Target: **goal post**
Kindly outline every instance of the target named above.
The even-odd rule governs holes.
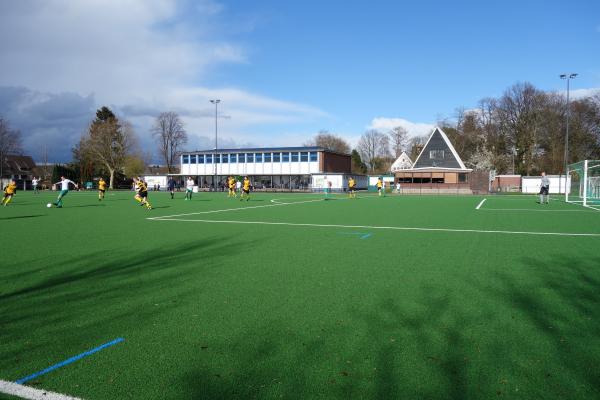
[[[584,206],[593,208],[600,207],[600,160],[584,160],[577,163],[568,165],[568,176],[570,183],[565,195],[568,203],[580,204]]]

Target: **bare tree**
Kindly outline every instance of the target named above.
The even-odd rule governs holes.
[[[314,146],[321,147],[334,151],[341,153],[350,154],[351,148],[347,141],[338,135],[332,134],[325,130],[320,130],[317,134],[313,139],[305,143],[305,146]]]
[[[376,130],[367,130],[361,137],[358,144],[358,152],[360,153],[362,160],[368,164],[372,173],[381,163],[381,159],[389,157],[390,154],[389,149],[389,140],[388,136]]]
[[[404,128],[399,126],[392,129],[388,134],[391,142],[391,146],[396,158],[398,158],[405,149],[408,141],[408,131]]]
[[[159,153],[167,166],[169,173],[172,173],[175,160],[183,144],[187,143],[188,138],[182,122],[177,113],[170,111],[172,112],[163,112],[157,117],[153,128],[152,129],[153,135],[157,141]]]
[[[20,131],[11,129],[9,122],[4,118],[0,115],[0,184],[3,176],[3,168],[5,163],[5,159],[7,155],[19,153],[21,152],[21,135]]]
[[[110,177],[109,184],[111,189],[114,188],[114,180],[115,172],[122,170],[127,156],[135,146],[136,140],[131,123],[119,121],[106,106],[97,111],[97,117],[90,125],[86,133],[81,142],[81,151],[91,156],[94,161],[104,166],[109,173]]]

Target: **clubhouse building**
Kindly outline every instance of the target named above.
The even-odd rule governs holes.
[[[470,193],[470,175],[473,169],[468,169],[464,164],[448,138],[441,128],[436,127],[431,134],[423,148],[412,165],[406,164],[406,167],[393,171],[395,176],[395,181],[400,183],[403,188],[410,191],[412,189],[421,191],[425,189],[436,190],[446,190]]]
[[[185,176],[191,176],[198,185],[200,190],[214,189],[216,181],[217,188],[222,188],[228,176],[242,177],[248,175],[256,189],[305,190],[315,189],[324,182],[324,175],[336,186],[344,187],[351,172],[351,156],[319,147],[273,147],[271,148],[239,148],[195,151],[182,153],[180,175]]]

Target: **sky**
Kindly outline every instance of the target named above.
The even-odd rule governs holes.
[[[99,0],[0,0],[0,114],[22,132],[24,151],[39,161],[44,147],[48,149],[50,162],[68,162],[73,148],[100,106],[107,105],[121,118],[131,121],[145,151],[156,153],[150,129],[159,112],[174,111],[180,115],[190,138],[185,150],[214,148],[215,110],[209,99],[220,99],[218,114],[219,147],[252,146],[301,146],[322,129],[340,135],[354,145],[368,128],[386,131],[397,126],[405,127],[411,136],[427,134],[439,120],[454,118],[457,108],[475,108],[479,99],[499,96],[514,83],[528,82],[545,91],[565,91],[566,83],[558,77],[563,72],[580,74],[570,83],[574,97],[600,92],[600,1],[506,0],[499,2],[421,0],[417,2],[383,1],[327,1]]]

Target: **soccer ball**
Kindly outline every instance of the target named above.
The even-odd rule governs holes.
[[[51,202],[50,204],[49,202],[47,205],[47,208],[51,208],[52,206]]]

